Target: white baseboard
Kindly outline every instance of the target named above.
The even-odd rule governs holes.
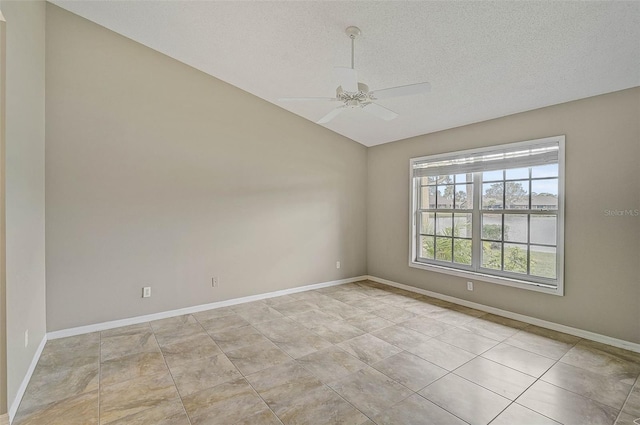
[[[388,285],[394,287],[417,293],[490,313],[500,316],[516,320],[583,338],[620,348],[640,353],[640,344],[631,342],[584,330],[516,313],[453,297],[411,286],[373,276],[367,276],[368,280]]]
[[[275,297],[327,287],[350,283],[367,279],[367,276],[358,276],[350,278],[297,287],[260,294],[200,305],[129,318],[105,322],[55,331],[50,332],[46,335],[49,340],[78,335],[146,322],[209,310],[234,305]]]
[[[15,397],[8,410],[9,422],[10,424],[12,422],[16,414],[25,392],[32,375],[36,367],[46,343],[48,339],[46,333],[42,339],[33,357],[30,365],[26,373]]]

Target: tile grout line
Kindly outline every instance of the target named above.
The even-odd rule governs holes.
[[[568,350],[549,367],[537,377],[535,381],[528,386],[525,390],[521,392],[519,396],[511,402],[507,408],[514,404],[517,404],[545,417],[557,422],[556,420],[534,409],[516,402],[522,397],[530,388],[538,382],[542,382],[551,385],[556,386],[554,385],[540,379],[547,373],[547,372],[557,364],[558,364],[563,357],[581,341],[584,339],[581,338],[573,344],[569,350]],[[587,397],[581,395],[572,391],[557,386],[555,387],[560,388],[564,390],[578,395],[586,398],[590,400],[595,401]],[[493,422],[498,416],[490,421]],[[549,357],[543,356],[547,358]],[[507,409],[505,408],[503,411]]]
[[[183,397],[181,395],[174,377],[172,372],[167,362],[163,351],[159,343],[154,329],[150,322],[147,322],[157,344],[159,349],[165,365],[174,385],[177,394],[180,400],[180,403],[190,425],[192,424],[191,418],[184,405]]]
[[[101,414],[101,400],[102,378],[102,332],[99,332],[99,344],[98,349],[99,347],[98,370],[98,422],[100,425],[102,421]]]
[[[624,403],[622,405],[614,422],[614,424],[616,424],[620,418],[628,401],[631,396],[633,392],[634,388],[638,387],[638,385],[640,382],[640,374],[636,379],[625,399]],[[629,415],[632,416],[634,415]]]

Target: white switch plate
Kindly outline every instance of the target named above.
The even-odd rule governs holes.
[[[219,278],[217,277],[212,277],[212,287],[217,288],[219,285]]]
[[[337,261],[336,264],[336,268],[339,269],[340,269],[341,266],[340,261]]]
[[[473,282],[469,281],[467,283],[467,290],[472,291],[473,291]]]
[[[28,328],[25,332],[24,339],[24,341],[25,349],[28,345],[29,339],[29,332]]]
[[[142,297],[145,298],[151,297],[151,287],[143,287],[143,292]]]

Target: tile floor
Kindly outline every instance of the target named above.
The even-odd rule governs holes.
[[[368,281],[363,281],[79,336],[48,341],[13,424],[79,425],[332,424],[479,424],[508,425],[584,424],[631,425],[640,415],[640,354],[615,348]]]

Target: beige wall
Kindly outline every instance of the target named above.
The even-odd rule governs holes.
[[[52,5],[47,4],[46,98],[47,324],[51,331],[366,274],[366,148],[238,89]],[[152,298],[141,299],[141,287],[152,286]],[[211,288],[211,277],[220,277],[220,288]]]
[[[45,311],[45,198],[44,190],[45,85],[45,3],[39,1],[27,2],[2,0],[0,7],[7,21],[6,132],[6,261],[8,401],[12,403],[22,382],[39,344],[46,332]],[[29,329],[29,345],[24,347],[24,332]]]
[[[5,188],[5,149],[6,109],[6,21],[0,9],[0,415],[6,414],[8,408],[7,397],[7,374],[6,351],[6,241]]]
[[[368,214],[367,251],[368,273],[375,276],[510,311],[634,342],[640,344],[640,217],[625,216],[617,217],[605,216],[605,210],[640,209],[640,87],[554,106],[374,147],[368,150]],[[565,297],[561,297],[476,281],[473,293],[466,290],[466,279],[408,267],[409,235],[409,158],[413,157],[533,139],[563,134],[566,139]]]

